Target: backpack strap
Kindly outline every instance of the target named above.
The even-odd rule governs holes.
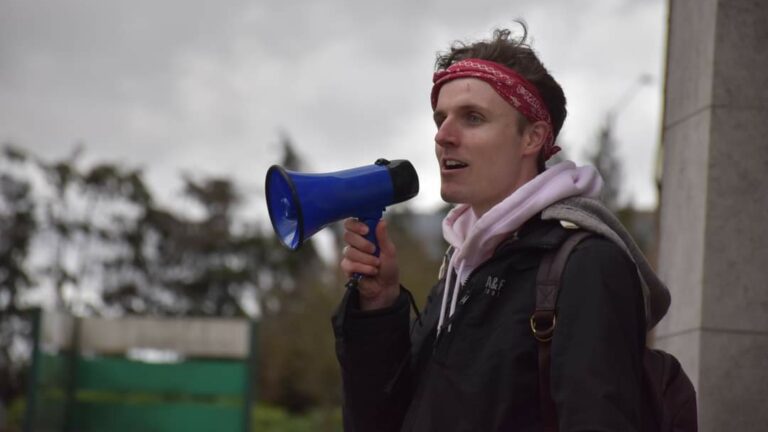
[[[550,355],[551,341],[556,325],[556,305],[563,272],[568,259],[571,253],[580,242],[592,234],[589,232],[581,230],[571,233],[557,251],[547,253],[543,258],[540,264],[536,280],[536,308],[530,319],[531,330],[538,343],[539,385],[539,397],[543,423],[545,432],[557,432],[558,428],[557,416],[555,406],[551,396],[550,383]]]

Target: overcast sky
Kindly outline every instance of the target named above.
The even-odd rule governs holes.
[[[313,172],[326,172],[369,164],[380,157],[412,160],[419,173],[423,189],[415,204],[420,209],[432,209],[440,202],[429,97],[435,52],[445,50],[451,41],[484,38],[496,26],[512,26],[516,17],[528,22],[534,48],[567,93],[569,115],[558,142],[572,159],[582,163],[604,117],[637,82],[642,73],[653,76],[652,84],[637,88],[631,101],[619,109],[616,125],[619,152],[625,163],[626,196],[645,208],[656,204],[653,176],[658,147],[667,9],[663,0],[441,1],[245,0],[136,0],[129,2],[94,0],[0,0],[0,139],[50,159],[67,156],[78,142],[85,145],[86,161],[117,161],[143,168],[154,191],[165,201],[178,197],[180,172],[192,171],[231,176],[244,187],[253,212],[264,213],[263,185],[266,168],[280,160],[280,136],[287,133]]]

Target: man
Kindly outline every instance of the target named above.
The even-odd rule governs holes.
[[[441,197],[456,205],[443,222],[443,235],[451,246],[438,282],[429,295],[423,315],[409,327],[409,295],[399,280],[395,245],[388,238],[385,221],[376,228],[381,256],[373,256],[374,245],[363,238],[368,228],[360,221],[346,220],[341,270],[365,275],[356,291],[349,291],[334,319],[338,353],[344,384],[344,422],[346,431],[541,431],[545,422],[540,403],[537,344],[528,321],[535,307],[535,277],[542,255],[557,249],[568,236],[571,225],[551,217],[552,212],[568,217],[571,205],[579,207],[579,197],[596,197],[603,182],[593,168],[579,168],[567,161],[544,170],[544,162],[559,150],[554,143],[566,115],[563,91],[522,38],[514,40],[508,30],[497,30],[490,41],[456,45],[438,59],[431,100],[436,124],[435,149],[441,176]],[[644,425],[642,356],[647,323],[655,324],[666,309],[664,302],[644,297],[636,257],[626,254],[621,228],[587,220],[583,224],[618,241],[595,235],[582,242],[572,253],[564,272],[557,308],[557,328],[551,343],[551,398],[555,406],[560,431],[641,431]],[[664,290],[653,286],[649,295],[664,294]]]

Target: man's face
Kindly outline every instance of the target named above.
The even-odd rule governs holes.
[[[435,138],[435,147],[441,175],[441,196],[446,202],[470,204],[478,217],[502,200],[527,181],[521,169],[523,165],[522,136],[519,128],[520,114],[507,102],[499,96],[489,84],[475,78],[462,78],[448,82],[442,86],[434,113],[434,118],[438,129]]]

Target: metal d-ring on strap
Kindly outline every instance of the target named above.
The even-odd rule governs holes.
[[[530,317],[530,326],[534,336],[538,341],[543,342],[547,342],[551,341],[556,325],[556,315],[553,313],[550,319],[550,325],[547,329],[543,330],[538,330],[538,326],[536,323],[537,320],[536,313]]]

